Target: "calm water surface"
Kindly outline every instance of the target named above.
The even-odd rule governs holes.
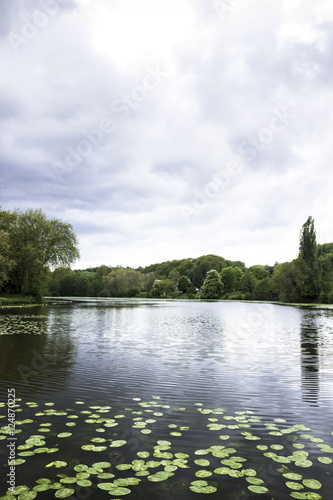
[[[30,423],[18,423],[17,446],[22,445],[32,435],[44,435],[44,446],[60,450],[53,453],[42,451],[22,457],[26,462],[16,467],[16,484],[33,488],[40,477],[60,480],[55,474],[63,473],[73,477],[73,467],[78,463],[89,465],[106,460],[112,465],[103,471],[119,478],[139,477],[142,483],[129,486],[128,499],[181,499],[206,498],[207,494],[192,492],[189,487],[193,481],[203,480],[218,490],[209,497],[242,500],[256,498],[281,500],[296,498],[333,499],[333,449],[333,308],[315,308],[246,303],[165,301],[109,300],[34,308],[0,309],[0,393],[2,402],[7,403],[7,388],[14,388],[18,399],[16,420],[30,419]],[[166,481],[154,482],[132,470],[121,471],[116,465],[132,462],[142,450],[150,452],[150,460],[163,460],[154,449],[158,440],[169,440],[170,446],[161,453],[187,453],[187,468],[179,466]],[[95,486],[104,479],[94,477],[90,487],[77,487],[71,498],[94,499],[119,498]],[[249,490],[251,474],[221,473],[213,472],[222,466],[234,471],[255,470],[265,489],[262,493]],[[1,439],[1,494],[6,494],[7,439]],[[96,437],[102,439],[100,445],[108,448],[99,452],[82,450],[81,446],[88,444]],[[283,473],[300,473],[299,489],[291,488]],[[304,458],[312,464],[285,459],[297,451],[309,454]],[[44,465],[56,460],[65,460],[68,466],[59,470]],[[212,446],[225,446],[230,456],[214,456]],[[37,499],[53,499],[56,489],[38,493]],[[302,483],[304,479],[316,479],[323,487],[316,489]],[[127,441],[122,447],[109,449],[113,439]],[[151,475],[173,463],[159,464],[149,471]],[[238,467],[228,461],[233,456],[241,457]],[[3,405],[1,425],[6,425],[6,409]],[[65,415],[48,414],[50,408],[62,411]],[[68,431],[73,435],[59,439],[58,433]],[[209,465],[195,464],[198,459],[208,459]],[[270,452],[277,454],[278,459],[263,455]],[[197,455],[197,450],[206,450],[206,455]],[[66,425],[75,419],[75,427]]]

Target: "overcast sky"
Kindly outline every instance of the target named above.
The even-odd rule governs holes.
[[[48,217],[58,217],[73,224],[80,241],[81,260],[76,263],[76,268],[110,265],[136,266],[212,253],[251,265],[289,261],[297,256],[299,230],[310,214],[314,217],[319,243],[333,241],[332,155],[333,137],[333,0],[72,0],[0,0],[0,204],[6,209],[41,208]]]

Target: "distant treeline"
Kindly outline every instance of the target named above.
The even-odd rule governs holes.
[[[218,298],[233,300],[257,300],[302,303],[333,303],[333,243],[317,244],[313,218],[309,217],[301,229],[300,236],[298,257],[292,261],[272,266],[255,265],[247,268],[243,262],[231,261],[215,255],[207,255],[194,259],[190,258],[165,262],[136,269],[130,268],[101,266],[84,270],[73,270],[61,267],[49,274],[48,293],[53,296],[108,297],[167,297],[178,298],[182,297],[211,299]]]

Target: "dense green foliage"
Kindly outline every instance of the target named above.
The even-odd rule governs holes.
[[[31,295],[39,298],[46,289],[46,285],[50,268],[61,265],[68,266],[78,258],[77,240],[72,227],[69,223],[65,223],[58,219],[47,219],[46,215],[40,210],[28,209],[25,213],[18,210],[10,211],[0,211],[0,291],[6,291],[12,293],[21,293],[25,295]]]
[[[222,294],[223,290],[223,286],[220,274],[214,269],[207,272],[207,275],[201,290],[201,298],[206,299],[218,299]]]
[[[177,288],[178,286],[179,291],[184,292],[186,292],[190,285],[190,282],[187,276],[181,276],[183,277],[179,278]]]
[[[49,293],[53,295],[76,296],[131,297],[136,296],[162,298],[169,297],[180,298],[219,298],[233,300],[244,300],[277,301],[301,303],[333,303],[333,243],[317,244],[313,218],[309,217],[301,229],[298,256],[295,260],[271,266],[256,265],[246,268],[244,263],[237,261],[230,261],[215,255],[208,255],[193,259],[174,260],[137,269],[103,266],[78,272],[60,268],[53,271],[49,286]]]
[[[269,266],[255,265],[247,268],[243,262],[229,260],[212,254],[199,257],[170,261],[139,268],[102,266],[83,270],[71,270],[69,266],[78,256],[77,241],[71,225],[57,220],[48,220],[40,210],[29,210],[24,213],[17,211],[12,212],[4,211],[0,212],[0,291],[12,293],[39,294],[45,291],[52,296],[111,297],[197,298],[219,298],[231,300],[256,300],[304,303],[333,303],[333,243],[317,244],[314,220],[310,216],[300,230],[298,257],[292,261]],[[50,266],[59,266],[52,273],[49,269]]]

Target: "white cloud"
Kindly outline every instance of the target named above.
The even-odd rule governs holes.
[[[0,0],[0,60],[2,71],[0,90],[0,136],[1,202],[5,208],[43,208],[49,216],[57,216],[72,222],[81,242],[81,259],[77,268],[104,264],[136,266],[173,259],[212,253],[251,264],[290,260],[297,255],[299,229],[309,215],[314,216],[321,242],[333,240],[330,220],[332,173],[330,165],[332,136],[332,64],[331,60],[333,15],[327,0],[295,2],[263,1],[243,2],[220,17],[212,1],[163,2],[172,25],[178,13],[184,25],[167,38],[160,26],[155,4],[109,2],[102,0],[55,1],[59,8],[35,34],[15,47],[9,33],[27,36],[26,19],[36,23],[36,4],[26,0],[13,0],[10,8]],[[131,21],[136,30],[118,33],[119,38],[104,40],[104,52],[96,43],[97,22],[106,37],[106,20],[117,20]],[[239,173],[232,172],[231,161],[240,165]]]

